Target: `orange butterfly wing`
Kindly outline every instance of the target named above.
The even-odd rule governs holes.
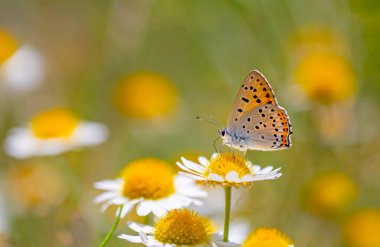
[[[278,104],[271,87],[264,75],[262,75],[258,70],[253,70],[245,78],[235,101],[232,112],[230,113],[229,120],[226,127],[233,127],[234,123],[238,121],[244,113],[253,109],[254,108],[270,104],[278,105]]]

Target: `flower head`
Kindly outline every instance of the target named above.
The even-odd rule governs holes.
[[[259,228],[249,235],[247,239],[243,242],[242,247],[293,247],[293,243],[289,240],[289,238],[275,228]]]
[[[307,198],[306,199],[307,206],[311,211],[315,213],[324,215],[328,215],[336,213],[341,210],[356,198],[357,190],[355,183],[348,176],[342,173],[338,172],[331,172],[329,173],[323,174],[316,177],[312,182],[306,194]]]
[[[128,116],[145,119],[147,119],[164,116],[170,113],[173,109],[177,101],[177,92],[173,85],[164,77],[158,74],[147,72],[142,72],[138,73],[132,74],[123,78],[115,91],[115,101],[121,112]]]
[[[173,210],[167,213],[164,217],[160,218],[158,222],[155,225],[154,238],[163,243],[175,244],[180,245],[194,245],[207,244],[210,240],[210,233],[212,232],[212,228],[209,221],[205,218],[190,210],[186,209],[180,209],[176,210]]]
[[[376,247],[380,246],[380,234],[379,236],[380,228],[380,210],[370,209],[372,210],[363,210],[356,213],[349,218],[346,223],[343,229],[343,233],[345,240],[349,246],[358,247]]]
[[[236,153],[226,152],[227,153],[214,154],[209,161],[204,157],[199,157],[199,164],[186,159],[182,157],[182,163],[177,161],[177,165],[185,172],[180,172],[183,174],[206,184],[214,185],[231,186],[237,187],[242,186],[248,186],[255,181],[276,179],[283,174],[279,173],[280,168],[273,170],[273,166],[268,166],[262,169],[259,165],[254,165],[249,161],[245,160],[244,157]]]
[[[296,67],[295,75],[297,82],[301,85],[305,92],[311,99],[321,103],[327,104],[344,100],[350,97],[354,94],[356,86],[356,78],[351,64],[346,58],[334,52],[313,52],[301,60]]]
[[[176,174],[167,163],[161,160],[152,158],[147,158],[134,161],[126,166],[122,172],[120,178],[113,180],[108,180],[95,183],[97,189],[105,190],[106,192],[98,196],[95,200],[96,203],[104,202],[102,209],[104,210],[111,205],[124,205],[122,215],[123,218],[136,204],[138,216],[145,216],[152,212],[155,216],[160,216],[164,214],[169,210],[188,206],[193,203],[200,204],[196,197],[205,197],[206,193],[197,187],[193,180]]]
[[[218,246],[219,241],[215,239],[217,237],[213,235],[213,230],[209,220],[188,209],[176,209],[169,212],[158,220],[154,227],[136,224],[137,223],[129,223],[129,227],[133,230],[139,233],[139,236],[134,236],[123,234],[118,237],[135,243],[142,243],[146,246],[164,246],[168,247],[175,246]],[[226,242],[223,246],[238,246],[235,244]]]
[[[5,147],[7,153],[16,158],[26,158],[34,156],[55,155],[74,149],[85,146],[90,146],[102,143],[107,137],[107,128],[102,124],[91,122],[81,121],[67,109],[59,108],[58,108],[45,111],[38,114],[31,120],[27,127],[21,128],[16,128],[12,129],[6,140]]]

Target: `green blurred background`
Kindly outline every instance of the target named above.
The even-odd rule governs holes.
[[[276,227],[292,239],[297,247],[332,246],[380,247],[380,153],[379,107],[380,101],[380,38],[380,2],[375,0],[298,1],[294,0],[153,1],[137,0],[84,1],[0,0],[0,29],[17,40],[18,48],[27,45],[34,47],[43,59],[43,74],[37,86],[27,90],[17,90],[0,79],[0,140],[4,140],[12,127],[25,125],[36,113],[55,107],[66,107],[82,118],[104,123],[110,128],[110,135],[106,142],[92,149],[68,152],[54,157],[39,157],[21,160],[10,157],[2,149],[0,159],[0,224],[1,246],[97,246],[113,223],[113,209],[102,215],[92,199],[99,193],[92,187],[95,181],[116,177],[124,165],[137,158],[156,157],[174,163],[182,156],[193,158],[200,154],[209,157],[215,151],[213,143],[217,136],[217,127],[195,120],[196,116],[213,117],[224,124],[243,79],[250,70],[258,69],[268,78],[281,105],[287,109],[293,125],[293,147],[287,151],[269,152],[248,151],[247,156],[254,164],[282,166],[283,175],[279,180],[257,183],[247,192],[238,191],[244,198],[234,205],[233,218],[246,218],[251,230],[265,226]],[[148,93],[154,100],[144,101],[146,87],[140,90],[141,94],[120,93],[131,74],[138,75],[157,74],[165,78],[162,91]],[[118,233],[127,232],[125,221],[139,218],[132,214],[117,228]],[[114,237],[109,246],[128,246],[127,242]],[[153,109],[143,116],[139,107]],[[170,98],[169,103],[160,108],[160,101]],[[216,201],[206,203],[205,207],[212,209]]]

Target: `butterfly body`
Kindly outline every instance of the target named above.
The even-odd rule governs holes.
[[[225,128],[220,131],[219,132],[219,133],[223,140],[223,145],[226,145],[245,152],[248,148],[248,144],[247,139],[248,141],[249,137],[248,135],[244,135],[238,136],[236,132],[232,132],[230,133],[227,128]]]
[[[292,134],[292,130],[289,118],[285,109],[279,106],[272,89],[266,78],[259,72],[259,71],[255,70],[247,75],[238,94],[228,120],[227,127],[219,131],[219,134],[223,140],[223,144],[245,152],[247,149],[267,151],[279,150],[289,148],[291,145],[290,135]]]

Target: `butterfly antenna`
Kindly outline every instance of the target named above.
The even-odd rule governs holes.
[[[223,128],[223,126],[218,122],[214,119],[213,118],[207,119],[202,118],[198,116],[195,118],[197,119],[204,122],[214,125],[218,126],[219,128]]]
[[[213,117],[211,116],[209,119],[209,121],[213,123],[221,128],[223,128],[223,125],[219,122]]]

